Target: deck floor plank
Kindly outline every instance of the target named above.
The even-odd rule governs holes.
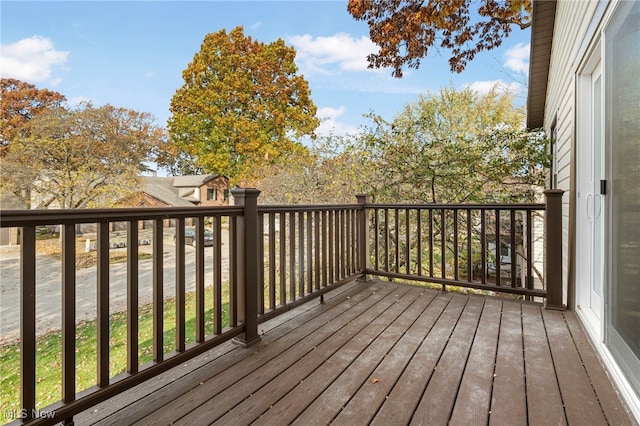
[[[397,285],[374,287],[356,294],[347,301],[337,304],[327,311],[296,328],[286,335],[274,341],[267,341],[260,343],[261,348],[248,348],[253,355],[258,349],[260,356],[251,356],[243,360],[243,362],[225,370],[188,392],[184,397],[175,400],[140,421],[140,425],[147,425],[154,426],[169,418],[172,423],[187,415],[214,396],[222,392],[244,377],[268,362],[277,358],[281,354],[303,339],[310,339],[311,344],[322,341],[326,335],[331,334],[385,298],[386,295],[396,289]]]
[[[526,383],[529,425],[561,425],[566,424],[566,417],[559,388],[546,334],[542,320],[540,308],[523,304],[522,309]]]
[[[488,422],[496,354],[497,350],[500,318],[503,303],[495,299],[488,298],[485,302],[481,317],[461,383],[456,400],[453,412],[449,424],[464,426],[471,424],[478,425],[486,425]]]
[[[446,424],[451,416],[461,378],[463,374],[482,311],[484,303],[484,298],[470,297],[437,366],[416,410],[411,421],[412,425]]]
[[[461,315],[468,298],[462,295],[454,294],[440,317],[425,339],[387,398],[373,420],[371,424],[386,426],[392,424],[408,424],[433,373],[450,336]]]
[[[252,392],[250,397],[242,404],[229,411],[214,424],[249,424],[264,412],[264,407],[270,407],[289,390],[325,363],[336,353],[344,352],[343,358],[348,359],[356,358],[371,342],[376,340],[379,335],[415,301],[415,291],[410,291],[403,294],[398,294],[395,300],[388,297],[383,300],[391,302],[385,311],[373,316],[362,315],[340,330],[316,347],[308,349],[307,354],[302,357],[288,368],[278,372],[269,372],[271,377],[276,377],[263,387]],[[255,388],[262,382],[251,377],[251,385]],[[192,414],[188,419],[197,421],[199,417]],[[215,408],[224,409],[224,405],[214,404]]]
[[[217,348],[208,353],[210,360],[196,360],[192,372],[181,371],[182,377],[169,385],[164,377],[161,388],[146,395],[134,394],[122,411],[110,406],[108,417],[78,416],[76,424],[140,424],[151,425],[188,424],[279,425],[283,424],[385,425],[421,424],[438,425],[493,424],[567,424],[581,426],[585,424],[635,424],[616,392],[573,312],[551,312],[537,304],[508,299],[446,292],[376,280],[360,283],[321,304],[303,305],[260,326],[265,332],[261,343],[251,348]]]
[[[492,394],[492,400],[489,421],[489,425],[527,425],[526,395],[525,388],[522,335],[521,304],[508,302],[504,302],[501,319],[495,370],[495,375]]]
[[[579,324],[576,315],[564,315],[565,321],[568,327],[585,368],[590,378],[598,399],[601,403],[606,418],[609,424],[616,425],[631,425],[630,419],[620,400],[620,398],[609,377],[603,367],[602,363],[594,351],[590,341]]]
[[[361,423],[367,423],[372,420],[376,413],[376,407],[380,407],[406,367],[429,331],[434,325],[451,296],[444,294],[436,298],[433,301],[411,326],[384,358],[371,375],[372,380],[366,381],[334,421],[334,424],[351,425]],[[426,293],[432,298],[439,293],[432,291]]]
[[[426,309],[431,298],[421,296],[421,289],[416,289],[412,293],[413,299],[411,305],[406,306],[394,322],[390,324],[378,338],[371,342],[345,371],[295,420],[292,424],[304,425],[312,423],[314,419],[332,420],[342,409],[364,384],[372,378],[371,374],[382,360],[419,316]]]
[[[556,372],[561,394],[564,402],[568,422],[572,424],[607,424],[605,417],[590,380],[586,372],[565,322],[563,312],[544,310],[542,313]]]
[[[349,358],[349,353],[338,353],[328,360],[322,369],[318,369],[306,379],[295,387],[284,397],[266,411],[261,418],[258,419],[257,424],[271,425],[276,424],[287,424],[292,421],[308,406],[354,361],[355,357]],[[443,294],[436,292],[437,296],[436,304],[429,305],[438,307],[433,314],[436,318],[441,315],[443,309],[451,298],[450,294]]]

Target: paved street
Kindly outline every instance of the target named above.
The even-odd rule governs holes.
[[[20,291],[20,257],[19,248],[3,248],[0,252],[0,345],[19,339]],[[38,335],[61,328],[61,262],[45,255],[38,255],[36,269],[36,326]],[[76,271],[76,318],[78,322],[94,319],[96,315],[96,267]],[[126,262],[110,265],[110,313],[126,310]],[[164,297],[171,297],[175,295],[175,245],[173,239],[173,229],[165,231],[164,240]],[[151,303],[152,289],[152,271],[153,259],[139,262],[139,305]],[[187,292],[195,289],[195,248],[186,245],[186,270]],[[205,285],[211,285],[213,278],[213,269],[212,248],[205,248]],[[222,234],[223,248],[223,282],[228,279],[228,231],[224,229]],[[150,251],[152,246],[141,246],[140,251]]]

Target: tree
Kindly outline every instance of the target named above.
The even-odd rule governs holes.
[[[534,201],[537,189],[543,188],[546,170],[549,166],[548,141],[540,132],[527,132],[524,127],[525,110],[514,108],[512,94],[500,92],[497,87],[486,94],[480,94],[468,88],[458,91],[453,88],[443,88],[438,95],[422,96],[415,103],[409,104],[390,122],[372,114],[374,125],[365,135],[368,150],[383,177],[379,197],[389,201],[414,201],[439,203],[490,202],[517,202]]]
[[[451,49],[450,66],[452,72],[462,72],[468,63],[478,53],[484,50],[490,50],[501,45],[503,38],[508,37],[514,25],[522,29],[531,26],[532,0],[513,0],[502,2],[494,0],[484,0],[477,2],[470,0],[348,0],[348,11],[357,20],[366,20],[369,26],[371,40],[381,48],[379,52],[368,56],[370,67],[393,67],[394,77],[402,77],[402,66],[418,69],[422,58],[426,57],[432,47]],[[477,16],[472,16],[472,7],[478,3]]]
[[[25,125],[28,121],[37,115],[48,109],[60,106],[65,99],[62,94],[46,89],[37,89],[34,85],[14,79],[8,79],[2,78],[0,82],[0,157],[5,155],[10,142],[16,135],[19,129]]]
[[[238,27],[228,33],[224,30],[206,35],[200,50],[183,72],[184,85],[178,89],[172,99],[170,108],[172,115],[168,122],[168,131],[175,146],[177,155],[181,154],[181,168],[229,176],[235,182],[245,178],[252,168],[297,149],[295,139],[304,135],[311,135],[320,122],[315,116],[316,108],[311,100],[308,84],[302,76],[296,75],[295,50],[288,46],[280,39],[267,45],[244,36],[242,27]]]
[[[255,170],[256,179],[250,183],[262,191],[260,198],[264,204],[311,204],[334,203],[354,203],[356,194],[374,192],[380,182],[376,165],[368,162],[369,156],[364,145],[352,139],[356,136],[342,136],[331,135],[316,139],[310,147],[298,153],[287,154],[273,163],[265,164]]]
[[[146,170],[145,161],[154,161],[158,149],[166,138],[163,129],[155,126],[151,115],[108,105],[98,108],[86,104],[74,110],[58,107],[47,110],[29,120],[18,136],[14,138],[0,167],[0,175],[3,191],[23,192],[36,202],[34,207],[56,206],[62,208],[105,207],[112,206],[140,190],[140,172]]]

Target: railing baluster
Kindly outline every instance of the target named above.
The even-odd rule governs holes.
[[[30,225],[22,227],[21,254],[20,259],[21,283],[20,287],[21,325],[20,331],[21,361],[20,371],[21,377],[21,407],[26,413],[26,419],[32,418],[32,413],[35,408],[36,370],[36,261],[35,226]]]
[[[238,301],[237,297],[238,291],[238,242],[239,234],[238,236],[237,216],[231,216],[229,222],[230,227],[229,256],[230,273],[229,280],[229,322],[231,327],[236,327],[238,324]]]
[[[482,264],[481,273],[482,275],[481,280],[482,284],[486,284],[486,280],[487,270],[486,271],[487,263],[487,253],[486,230],[486,220],[485,209],[480,209],[481,221],[480,241],[481,249],[481,260]]]
[[[359,269],[357,268],[358,258],[357,252],[358,246],[358,235],[357,216],[357,212],[354,208],[350,210],[351,222],[351,227],[352,231],[351,233],[352,237],[351,246],[351,266],[350,275],[354,273]]]
[[[532,269],[533,263],[532,240],[532,211],[527,209],[526,214],[526,240],[527,244],[526,249],[526,254],[527,258],[526,261],[527,267],[526,288],[531,291],[534,288],[533,283]]]
[[[389,243],[390,236],[389,223],[389,209],[385,207],[384,212],[385,234],[384,233],[385,249],[385,261],[384,263],[385,271],[390,271],[389,264],[389,258],[390,254]]]
[[[289,215],[289,257],[290,293],[290,300],[295,301],[296,299],[296,270],[295,266],[296,258],[296,219],[295,221],[296,216],[295,212],[290,212]]]
[[[410,254],[411,245],[410,228],[410,209],[406,208],[405,211],[405,253],[406,271],[407,275],[411,273],[411,269],[410,267],[411,263]]]
[[[454,279],[459,281],[459,258],[458,235],[458,221],[459,209],[452,209],[453,217],[453,244],[454,252],[453,250],[454,268]]]
[[[139,363],[138,356],[138,332],[139,328],[138,321],[138,301],[139,285],[138,256],[139,252],[138,247],[139,239],[138,226],[138,221],[129,221],[127,232],[127,372],[132,374],[137,372]]]
[[[163,361],[163,342],[164,336],[163,321],[164,317],[163,312],[163,219],[155,219],[153,227],[153,292],[152,296],[153,312],[153,361],[158,362]],[[181,218],[177,220],[178,223],[185,220]]]
[[[396,273],[399,273],[399,263],[400,259],[399,255],[400,249],[399,251],[400,245],[400,230],[399,215],[399,211],[396,207],[394,210],[394,221],[395,225],[394,230],[394,239],[395,244],[394,248],[395,262],[394,268]]]
[[[213,308],[214,334],[218,335],[222,334],[222,234],[222,229],[221,224],[222,220],[222,216],[216,216],[213,218],[214,224],[214,234],[213,257]],[[232,237],[229,232],[229,242]]]
[[[103,387],[109,385],[109,249],[109,222],[102,222],[98,224],[97,241],[97,329],[97,382],[98,386]],[[75,242],[75,231],[73,237]]]
[[[467,242],[467,281],[471,283],[473,279],[473,270],[472,247],[472,219],[473,213],[471,209],[467,209],[467,232],[466,236]]]
[[[428,211],[428,228],[429,250],[429,276],[434,278],[434,262],[433,249],[434,235],[433,230],[434,232],[433,221],[433,209],[429,208]]]
[[[302,297],[305,295],[305,255],[304,257],[305,243],[304,233],[305,225],[305,214],[302,210],[298,214],[298,246],[299,250],[298,255],[299,281],[299,296]]]
[[[307,263],[307,293],[312,293],[313,291],[313,230],[312,225],[313,215],[313,211],[308,211],[306,218],[306,247],[307,255],[306,259]]]
[[[510,212],[511,227],[510,229],[511,261],[511,287],[516,288],[517,276],[516,272],[517,260],[516,231],[516,211],[512,209]]]
[[[264,314],[265,310],[265,256],[261,255],[258,260],[259,265],[257,273],[258,273],[258,284],[259,288],[258,295],[258,308],[260,314]],[[259,253],[265,254],[264,222],[264,218],[265,214],[258,214],[258,227],[260,234],[258,238],[258,247]]]
[[[328,256],[329,256],[327,243],[328,239],[328,213],[325,209],[322,212],[322,233],[321,231],[322,239],[322,257],[321,261],[322,273],[322,287],[326,287],[328,284]]]
[[[340,263],[342,256],[341,257],[340,243],[341,239],[340,234],[341,225],[340,224],[340,216],[341,214],[340,210],[336,210],[334,216],[335,243],[335,282],[339,281],[341,278],[341,268]]]
[[[335,255],[334,248],[334,211],[329,211],[327,219],[327,232],[328,254],[328,279],[330,283],[335,282],[334,269],[334,259]]]
[[[269,310],[274,310],[276,302],[275,286],[276,276],[276,262],[275,258],[276,254],[275,241],[275,213],[269,213],[269,229],[268,233],[269,249]]]
[[[76,250],[75,224],[63,225],[62,238],[62,400],[66,403],[75,400],[76,385],[75,381],[76,361],[75,350],[76,346],[75,342],[76,338],[75,328],[76,292],[75,254]],[[98,330],[98,342],[101,342],[101,319],[99,314],[98,319],[99,323]],[[98,290],[98,301],[101,301],[100,293],[101,287]],[[99,346],[98,359],[100,359],[101,351],[102,347]],[[99,360],[98,371],[102,371]],[[108,255],[108,244],[107,246],[107,257]],[[100,280],[100,273],[97,278]],[[97,266],[100,267],[100,261]]]
[[[314,253],[314,287],[316,290],[320,289],[321,284],[320,281],[321,272],[320,255],[320,243],[321,239],[320,232],[321,231],[320,224],[320,218],[321,212],[317,210],[314,215],[314,226],[315,230],[314,235]]]
[[[417,251],[416,256],[417,270],[417,274],[422,277],[422,240],[423,236],[422,235],[422,209],[416,209],[416,225]]]
[[[440,210],[440,241],[441,245],[440,249],[441,253],[441,278],[446,279],[446,211],[443,207]],[[444,290],[444,284],[443,287]]]
[[[281,212],[279,215],[279,227],[278,227],[280,239],[279,240],[279,270],[280,274],[279,278],[280,296],[280,303],[282,306],[286,305],[287,298],[286,283],[286,220],[285,213]]]
[[[176,231],[176,241],[175,254],[176,258],[175,275],[175,348],[177,352],[182,352],[185,348],[185,236],[185,222],[181,220],[177,222]],[[196,223],[195,235],[196,247],[196,258],[203,252],[204,236],[203,224],[199,219]]]
[[[379,270],[379,230],[380,232],[379,223],[379,209],[374,209],[374,222],[373,226],[374,234],[374,269]]]
[[[495,262],[496,282],[496,286],[501,286],[501,248],[502,244],[501,239],[501,231],[500,214],[500,210],[496,208],[495,215],[495,242],[496,240],[495,248]]]
[[[205,227],[204,216],[200,216],[196,218],[196,234],[197,238],[196,265],[195,292],[196,304],[195,311],[195,340],[199,343],[203,342],[205,337],[205,272],[205,249],[204,245],[205,231]],[[184,257],[184,249],[182,254]],[[184,270],[182,275],[184,278]],[[184,286],[182,291],[184,294]]]

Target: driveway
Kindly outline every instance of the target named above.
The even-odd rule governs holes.
[[[48,256],[37,255],[36,266],[36,330],[37,336],[61,328],[61,262]],[[3,248],[0,252],[0,345],[19,339],[20,315],[20,254],[18,248],[9,249]],[[80,322],[96,318],[96,297],[97,280],[96,267],[76,271],[76,321]],[[110,313],[126,310],[126,263],[110,264]],[[173,229],[165,232],[163,240],[164,246],[163,260],[164,280],[164,296],[167,298],[175,296],[175,245],[173,239]],[[153,259],[139,261],[139,305],[151,304],[153,277],[152,273]],[[195,291],[195,248],[186,245],[185,265],[186,269],[186,291]],[[222,271],[222,282],[228,281],[228,231],[223,229],[221,238],[223,242]],[[211,286],[213,281],[213,256],[211,248],[205,248],[205,285]],[[141,246],[140,251],[150,251],[152,246]]]

